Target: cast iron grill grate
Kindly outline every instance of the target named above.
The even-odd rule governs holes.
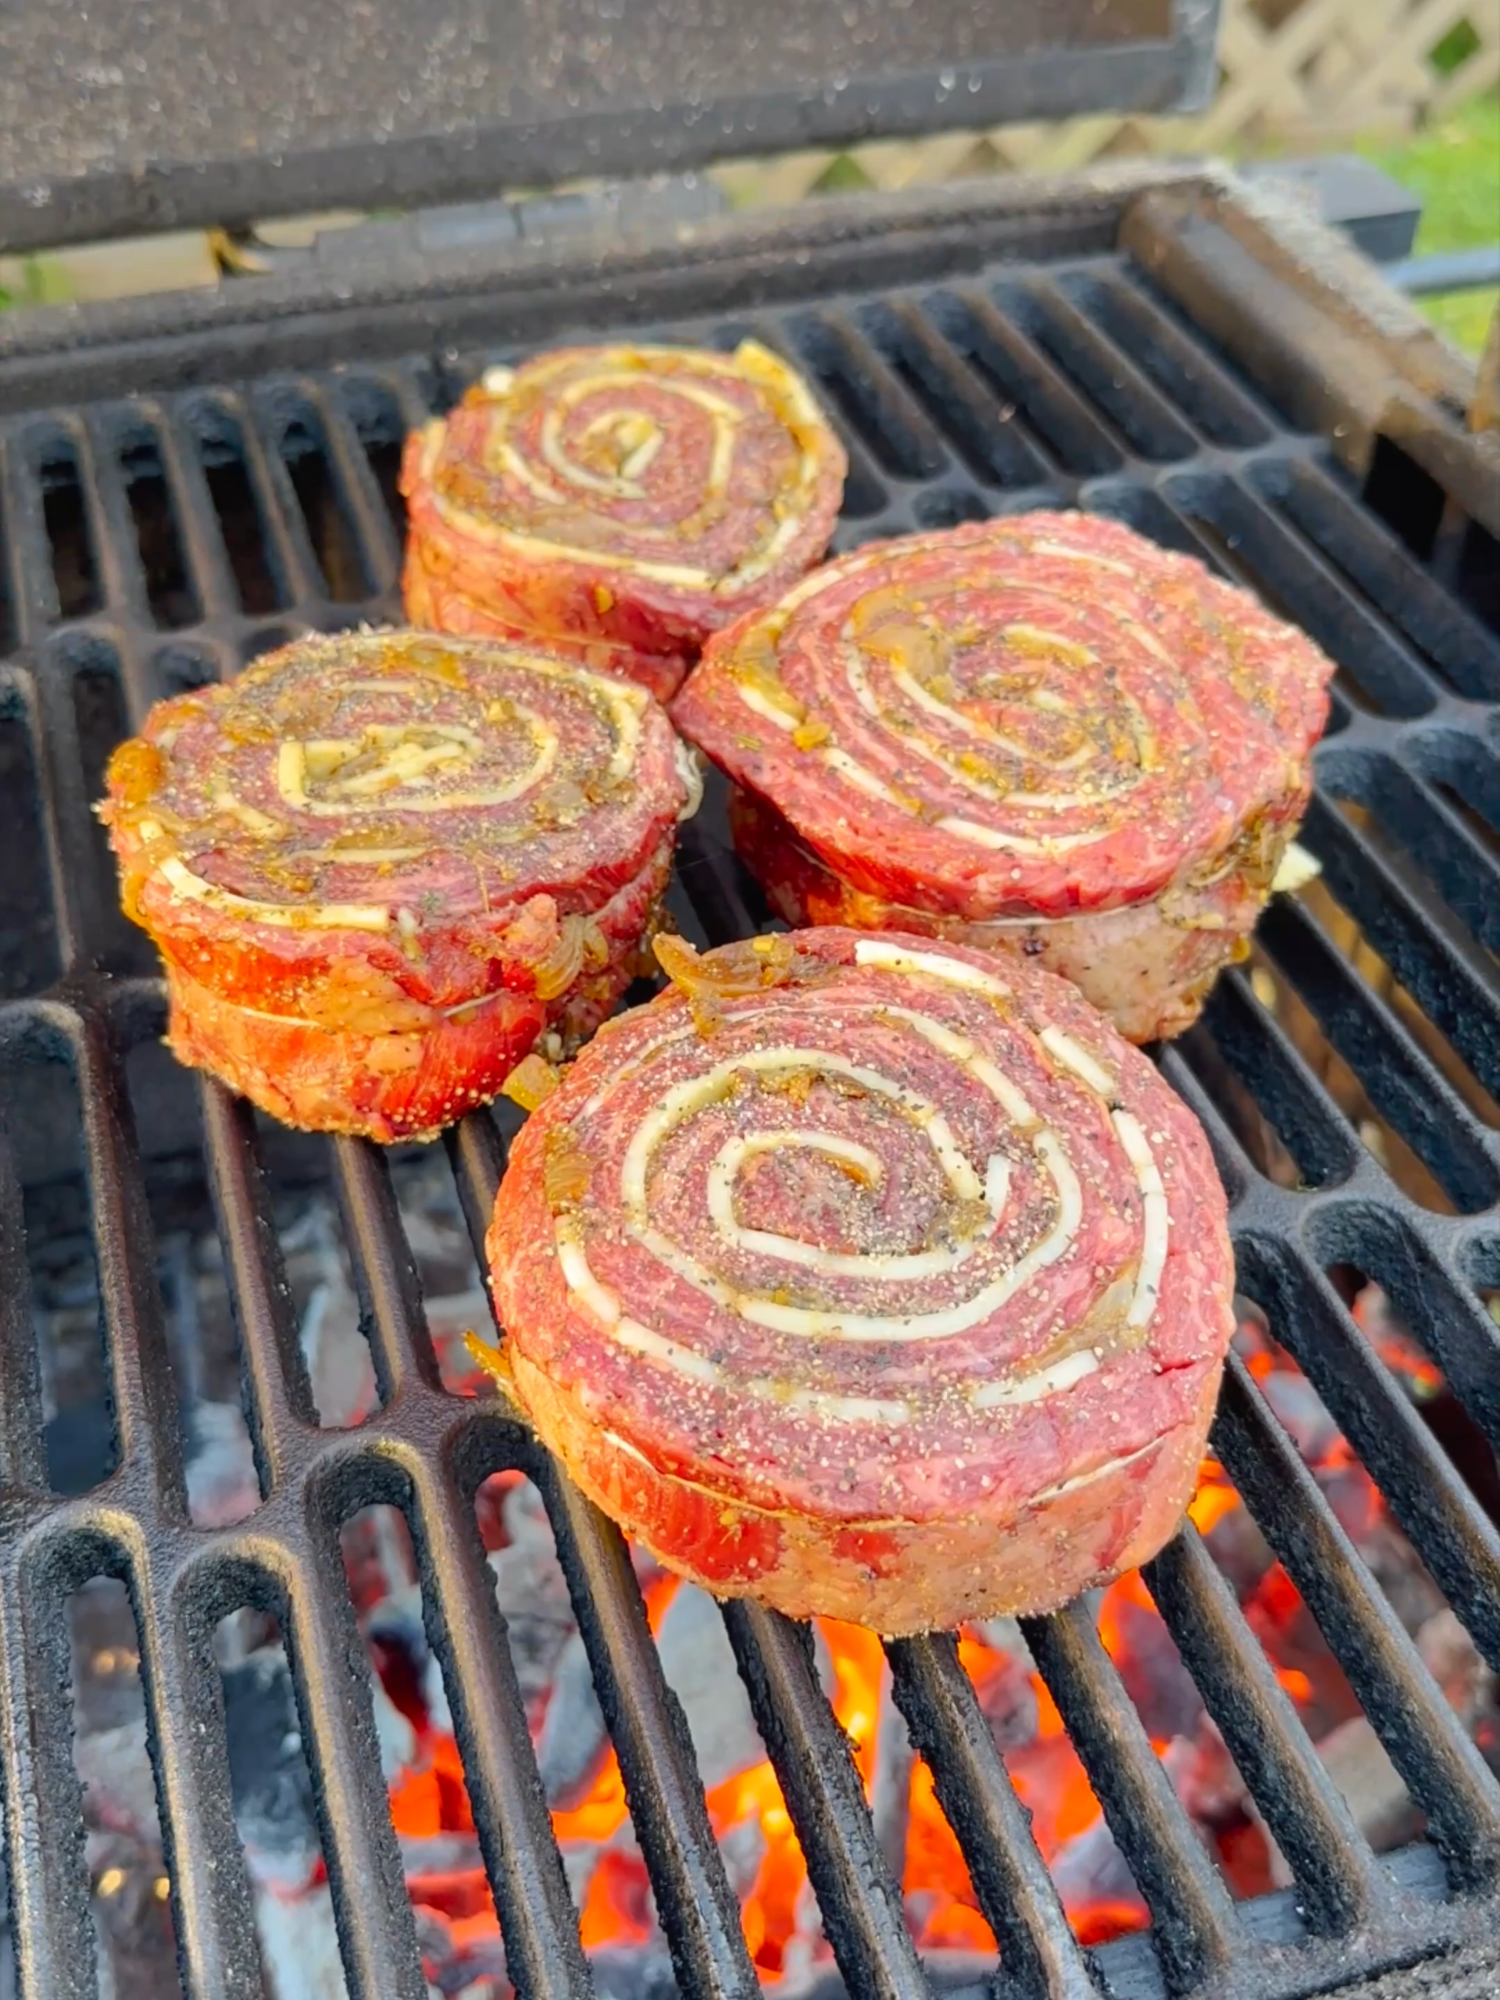
[[[665,1683],[623,1542],[498,1410],[444,1392],[385,1157],[336,1141],[333,1168],[382,1407],[360,1431],[318,1430],[249,1115],[212,1082],[196,1082],[208,1176],[242,1343],[243,1399],[264,1497],[245,1524],[207,1532],[188,1519],[177,1408],[123,1052],[160,1026],[151,952],[116,910],[113,872],[90,812],[107,750],[163,694],[216,678],[301,630],[394,616],[403,521],[395,480],[401,434],[452,399],[499,350],[265,378],[6,419],[0,434],[0,1100],[20,1120],[28,1069],[60,1062],[73,1076],[117,1440],[116,1469],[80,1497],[48,1491],[20,1182],[0,1144],[0,1726],[11,1916],[24,1991],[35,2000],[71,2000],[97,1990],[70,1727],[65,1599],[96,1574],[123,1579],[134,1607],[184,1986],[207,2000],[258,2000],[262,1981],[234,1821],[213,1628],[246,1603],[274,1613],[286,1635],[351,1996],[419,2000],[424,1991],[337,1535],[353,1512],[383,1502],[406,1514],[516,1991],[559,2000],[590,1981],[473,1512],[482,1479],[519,1467],[544,1493],[682,1993],[701,1996],[758,1991],[681,1714]],[[652,329],[725,346],[751,332],[801,361],[838,417],[851,458],[838,544],[1039,505],[1084,505],[1207,558],[1313,632],[1340,667],[1308,830],[1327,894],[1278,904],[1262,926],[1263,963],[1225,978],[1202,1028],[1162,1059],[1165,1072],[1205,1122],[1232,1198],[1244,1285],[1317,1389],[1488,1662],[1500,1670],[1500,1533],[1352,1318],[1327,1268],[1347,1264],[1379,1281],[1491,1448],[1500,1442],[1500,1329],[1482,1302],[1500,1276],[1500,1026],[1500,640],[1364,506],[1319,439],[1296,432],[1117,255],[991,267],[944,283]],[[1003,1953],[997,1991],[1014,1996],[1236,1994],[1286,2000],[1492,1941],[1500,1913],[1500,1789],[1247,1370],[1231,1365],[1214,1447],[1316,1619],[1428,1825],[1428,1842],[1389,1859],[1373,1855],[1226,1583],[1191,1525],[1148,1571],[1150,1590],[1296,1880],[1296,1890],[1237,1905],[1196,1839],[1085,1606],[1031,1625],[1025,1634],[1153,1918],[1149,1935],[1085,1952],[1076,1942],[950,1638],[890,1646],[895,1688]],[[850,1995],[899,2000],[929,1992],[805,1632],[741,1604],[724,1616]],[[684,838],[675,909],[699,943],[743,935],[759,917],[712,801]],[[450,1135],[450,1154],[476,1246],[503,1166],[500,1127],[478,1114]],[[1361,1116],[1260,997],[1267,976],[1293,995],[1360,1096]]]

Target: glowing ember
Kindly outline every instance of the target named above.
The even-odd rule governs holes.
[[[1146,1925],[1150,1916],[1101,1817],[1100,1807],[1053,1700],[1011,1624],[1000,1621],[960,1634],[959,1653],[1078,1936],[1094,1943]],[[1174,1787],[1236,1894],[1256,1894],[1287,1878],[1139,1573],[1132,1572],[1101,1594],[1097,1626]],[[1289,1577],[1272,1558],[1218,1460],[1205,1458],[1189,1515],[1235,1589],[1281,1683],[1319,1742],[1360,1714],[1353,1696]],[[733,1868],[750,1956],[766,1982],[800,1974],[831,1955],[822,1935],[801,1852],[773,1768],[763,1758],[719,1780],[707,1793],[708,1818],[727,1855],[749,1830],[749,1866]],[[574,1882],[585,1946],[660,1946],[647,1872],[631,1831],[622,1774],[608,1749],[583,1796],[551,1816]],[[1398,1537],[1370,1480],[1303,1376],[1256,1315],[1248,1314],[1235,1340],[1238,1352],[1356,1542]],[[923,1950],[990,1953],[996,1944],[921,1759],[896,1781],[905,1786],[903,1896],[913,1935]],[[413,1723],[414,1752],[391,1783],[392,1818],[414,1858],[445,1836],[473,1836],[473,1820],[452,1734],[406,1702],[387,1674],[387,1692]],[[822,1622],[826,1686],[869,1797],[874,1797],[891,1712],[883,1649],[866,1630]],[[498,1925],[474,1846],[469,1867],[410,1866],[407,1885],[420,1914],[441,1919],[444,1942],[461,1964],[495,1963]],[[1415,1395],[1436,1394],[1442,1377],[1391,1321],[1382,1295],[1360,1297],[1354,1315],[1388,1364],[1410,1379]],[[493,1552],[507,1546],[507,1503],[521,1476],[503,1473],[482,1489],[477,1507],[484,1541]],[[643,1560],[640,1565],[650,1626],[657,1633],[680,1585]]]

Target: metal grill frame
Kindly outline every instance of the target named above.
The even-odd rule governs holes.
[[[210,1533],[190,1525],[145,1188],[122,1053],[160,1022],[158,983],[100,969],[128,963],[79,763],[74,677],[114,663],[131,727],[185,671],[225,672],[282,635],[395,613],[399,542],[365,447],[518,346],[694,305],[659,334],[720,342],[752,329],[820,374],[851,449],[850,507],[836,545],[985,512],[1074,502],[1118,513],[1274,587],[1366,690],[1340,696],[1306,836],[1345,907],[1490,1091],[1500,1095],[1500,981],[1439,900],[1500,951],[1500,857],[1436,786],[1447,783],[1500,827],[1500,644],[1362,503],[1338,461],[1371,456],[1377,425],[1330,442],[1306,424],[1317,342],[1280,378],[1295,414],[1280,413],[1141,273],[1153,267],[1201,319],[1224,320],[1234,258],[1187,227],[1202,185],[1127,202],[1097,181],[1002,204],[892,209],[860,239],[816,219],[828,260],[795,264],[793,225],[702,254],[630,252],[637,283],[583,259],[549,302],[535,270],[508,306],[489,288],[388,284],[385,297],[282,317],[274,295],[170,307],[151,342],[138,308],[83,327],[71,361],[81,383],[133,398],[46,409],[70,364],[23,328],[0,367],[0,508],[16,652],[0,666],[0,707],[30,738],[60,977],[44,993],[0,1005],[0,1081],[39,1054],[74,1070],[121,1462],[102,1487],[71,1501],[47,1493],[19,1184],[0,1145],[0,1746],[12,1919],[27,2000],[82,2000],[96,1989],[71,1719],[65,1598],[92,1575],[121,1577],[134,1604],[184,1989],[196,2000],[260,2000],[253,1918],[232,1810],[212,1629],[244,1603],[273,1611],[285,1630],[352,2000],[419,2000],[424,1990],[380,1771],[362,1647],[342,1571],[337,1531],[357,1508],[387,1502],[406,1513],[516,1990],[542,2000],[591,1990],[472,1506],[485,1475],[519,1466],[544,1493],[683,1995],[758,1993],[679,1708],[664,1681],[621,1537],[501,1412],[443,1392],[385,1157],[358,1141],[329,1149],[383,1408],[358,1432],[318,1430],[247,1110],[209,1079],[197,1081],[208,1172],[241,1339],[245,1407],[266,1500],[246,1524]],[[1027,1626],[1027,1637],[1154,1917],[1151,1934],[1086,1951],[1076,1945],[950,1638],[891,1644],[895,1690],[1003,1950],[995,1992],[1015,2000],[1229,1994],[1272,2000],[1359,1985],[1467,1993],[1500,1981],[1500,1792],[1247,1373],[1231,1364],[1214,1445],[1319,1622],[1431,1829],[1431,1843],[1382,1861],[1369,1852],[1198,1534],[1189,1526],[1146,1572],[1160,1609],[1297,1880],[1297,1890],[1236,1905],[1198,1844],[1084,1606]],[[1433,1167],[1465,1212],[1435,1216],[1397,1189],[1237,973],[1226,976],[1209,1014],[1217,1048],[1285,1135],[1311,1184],[1293,1192],[1262,1176],[1180,1050],[1162,1067],[1207,1127],[1230,1196],[1244,1288],[1263,1303],[1490,1663],[1500,1667],[1500,1538],[1340,1303],[1323,1266],[1350,1260],[1385,1284],[1492,1445],[1500,1445],[1500,1334],[1473,1288],[1500,1284],[1500,1134],[1484,1125],[1303,910],[1283,901],[1265,923],[1264,942],[1393,1125]],[[804,1631],[743,1603],[724,1617],[851,1995],[907,2000],[929,1993]],[[285,607],[246,617],[205,483],[201,443],[208,420],[233,419]],[[154,438],[200,619],[170,632],[154,619],[121,470],[122,439]],[[37,466],[61,440],[76,466],[102,605],[82,621],[61,620]],[[357,601],[334,602],[276,438],[294,418],[312,426],[365,582]],[[701,941],[743,935],[756,916],[713,809],[685,831],[678,906]],[[504,1159],[497,1125],[473,1114],[447,1140],[477,1254]],[[1364,345],[1427,425],[1414,457],[1472,480],[1433,380],[1394,370],[1372,323]],[[1277,379],[1287,334],[1239,344],[1242,369]],[[308,373],[309,354],[371,357]],[[1340,813],[1340,798],[1368,807],[1375,830]],[[997,383],[1021,416],[996,418]]]

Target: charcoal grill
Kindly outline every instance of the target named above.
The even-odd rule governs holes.
[[[329,1150],[383,1407],[357,1432],[318,1429],[249,1114],[212,1081],[196,1080],[205,1162],[242,1341],[243,1395],[264,1501],[241,1527],[192,1526],[126,1052],[160,1030],[162,999],[147,948],[123,921],[90,805],[107,748],[161,695],[223,674],[295,632],[395,616],[401,522],[393,475],[400,439],[490,364],[580,329],[727,345],[750,333],[794,358],[817,382],[847,441],[851,477],[836,544],[1042,505],[1108,512],[1258,588],[1325,645],[1341,670],[1305,836],[1333,896],[1406,996],[1382,998],[1309,905],[1280,898],[1260,929],[1266,956],[1436,1190],[1430,1206],[1385,1166],[1242,972],[1225,976],[1201,1031],[1160,1063],[1207,1127],[1231,1200],[1243,1289],[1266,1309],[1488,1661],[1500,1669],[1500,1531],[1352,1319],[1327,1270],[1350,1264],[1382,1284],[1491,1450],[1500,1442],[1500,1332],[1481,1295],[1500,1290],[1500,1135],[1450,1057],[1500,1097],[1500,672],[1495,452],[1463,428],[1464,371],[1318,233],[1215,177],[1155,169],[704,224],[671,242],[516,243],[502,260],[374,253],[362,268],[274,275],[211,295],[0,323],[0,739],[5,758],[0,1095],[20,1154],[48,1147],[26,1121],[38,1062],[71,1071],[106,1331],[118,1461],[102,1485],[70,1499],[48,1490],[19,1175],[0,1144],[0,1747],[11,1924],[27,2000],[82,2000],[96,1988],[68,1685],[67,1597],[97,1574],[122,1579],[135,1609],[183,1986],[197,2000],[259,2000],[262,1983],[233,1810],[213,1628],[247,1603],[275,1614],[286,1633],[350,1994],[357,2000],[419,2000],[424,1991],[337,1536],[356,1509],[388,1503],[408,1516],[514,1987],[531,2000],[571,2000],[592,1990],[472,1505],[485,1476],[520,1467],[545,1495],[682,1996],[758,1992],[681,1713],[665,1683],[623,1541],[500,1408],[443,1390],[385,1156],[353,1140]],[[1213,1445],[1318,1622],[1429,1826],[1426,1841],[1375,1857],[1193,1527],[1149,1566],[1148,1585],[1295,1879],[1295,1889],[1237,1905],[1196,1840],[1084,1605],[1025,1630],[1152,1917],[1150,1933],[1085,1950],[1076,1943],[950,1637],[892,1643],[894,1688],[1001,1946],[1000,1971],[962,1989],[1020,1998],[1488,1994],[1500,1991],[1500,1790],[1247,1371],[1231,1363]],[[912,1945],[806,1631],[743,1603],[724,1619],[803,1849],[845,1991],[859,2000],[913,2000],[936,1989]],[[684,838],[673,908],[700,944],[744,936],[764,922],[713,793]],[[476,1247],[504,1164],[501,1125],[474,1113],[447,1140]],[[1268,1130],[1295,1168],[1271,1171]]]

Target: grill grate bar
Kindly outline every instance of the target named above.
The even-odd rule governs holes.
[[[273,442],[285,428],[285,392],[280,384],[274,389],[250,390],[247,411],[238,397],[227,399],[240,424],[244,442],[245,464],[284,599],[295,604],[328,602],[328,591],[284,457]]]
[[[60,608],[46,533],[42,494],[36,467],[34,440],[23,432],[15,432],[0,441],[0,516],[4,522],[9,556],[7,590],[9,621],[14,625],[16,638],[22,647],[33,646],[60,617]]]
[[[408,1380],[415,1379],[436,1392],[441,1389],[440,1373],[428,1330],[416,1269],[402,1224],[386,1157],[370,1142],[340,1137],[333,1142],[334,1179],[361,1310],[361,1324],[367,1331],[381,1404],[387,1408]]]
[[[22,1990],[29,2000],[98,2000],[88,1872],[84,1855],[80,1787],[73,1759],[69,1645],[62,1604],[66,1593],[86,1579],[99,1546],[45,1534],[30,1543],[0,1577],[0,1753],[4,1769],[5,1852],[8,1862],[9,1914]],[[27,1866],[15,1867],[14,1857],[25,1855]]]
[[[1293,1869],[1314,1928],[1338,1936],[1366,1923],[1389,1897],[1389,1882],[1349,1812],[1346,1802],[1313,1749],[1292,1702],[1277,1679],[1232,1593],[1191,1521],[1144,1572],[1150,1592],[1229,1749],[1238,1770],[1262,1807],[1276,1842]]]
[[[154,1240],[129,1101],[104,1021],[97,1015],[80,1016],[73,1044],[87,1167],[91,1224],[105,1319],[120,1460],[142,1483],[150,1510],[163,1524],[176,1524],[187,1518],[175,1391],[152,1252]]]
[[[1225,449],[1248,449],[1270,441],[1271,427],[1261,410],[1211,352],[1182,332],[1131,274],[1108,265],[1088,266],[1061,276],[1057,286],[1077,310],[1103,329],[1116,350],[1122,350],[1160,393],[1168,397],[1207,441]]]
[[[1046,1619],[1022,1619],[1021,1630],[1061,1714],[1112,1832],[1152,1913],[1156,1946],[1170,1990],[1183,1993],[1224,1974],[1244,1940],[1233,1902],[1194,1833],[1098,1633],[1091,1604],[1086,1599]]]
[[[402,556],[389,513],[345,405],[337,394],[324,394],[311,384],[307,393],[318,416],[337,493],[350,518],[368,574],[371,597],[381,597],[397,588]]]
[[[1324,1085],[1278,1021],[1260,1005],[1242,976],[1230,971],[1215,988],[1203,1020],[1214,1047],[1244,1084],[1292,1153],[1301,1175],[1310,1184],[1322,1185],[1347,1179],[1358,1168],[1363,1150]]]
[[[231,2000],[262,2000],[263,1986],[250,1893],[232,1809],[221,1694],[212,1655],[212,1626],[206,1613],[216,1597],[208,1564],[187,1569],[169,1594],[152,1585],[154,1551],[148,1546],[133,1553],[131,1589],[147,1704],[149,1747],[158,1790],[164,1858],[170,1879],[175,1932],[187,1992]]]
[[[759,1989],[740,1926],[738,1908],[712,1833],[684,1717],[663,1675],[625,1545],[616,1528],[566,1479],[555,1474],[544,1480],[544,1490],[603,1711],[620,1763],[634,1826],[660,1899],[675,1971],[685,1994],[753,2000]]]
[[[1428,713],[1439,694],[1420,658],[1377,612],[1349,593],[1323,555],[1265,505],[1249,486],[1226,476],[1184,473],[1168,483],[1168,497],[1174,506],[1216,537],[1221,558],[1227,554],[1245,584],[1308,632],[1339,665],[1366,701],[1383,712],[1408,718]]]
[[[939,1803],[960,1840],[980,1906],[1000,1945],[1002,1964],[1019,1989],[1045,2000],[1092,2000],[1097,1989],[1032,1834],[1028,1817],[1012,1785],[951,1635],[887,1642],[897,1703],[910,1729],[912,1742],[930,1766]]]
[[[1500,642],[1422,567],[1394,534],[1350,497],[1315,459],[1277,457],[1261,461],[1252,475],[1262,494],[1318,549],[1344,591],[1352,585],[1439,668],[1459,694],[1478,701],[1500,699]]]
[[[472,1495],[478,1478],[454,1476],[460,1469],[445,1450],[431,1464],[419,1457],[412,1462],[414,1530],[431,1641],[441,1665],[474,1817],[500,1920],[508,1977],[521,2000],[582,2000],[591,1990],[590,1976],[538,1772],[512,1656],[475,1523]]]
[[[253,1118],[246,1101],[232,1097],[218,1081],[205,1077],[198,1086],[208,1176],[236,1320],[241,1332],[241,1364],[247,1395],[247,1417],[264,1493],[276,1488],[287,1474],[297,1446],[297,1432],[316,1430],[318,1420],[308,1370],[297,1336],[280,1248],[255,1148]]]
[[[803,358],[851,401],[867,445],[887,471],[914,480],[937,477],[947,469],[948,453],[938,432],[912,392],[898,379],[864,331],[843,313],[829,309],[793,320],[790,332]]]
[[[41,1491],[47,1484],[39,1358],[31,1314],[22,1195],[11,1146],[0,1118],[0,1485]]]
[[[185,563],[205,619],[216,621],[235,617],[241,608],[239,594],[216,519],[216,513],[195,434],[180,407],[155,411],[152,420],[160,445],[168,489],[173,497],[175,522],[182,541]]]
[[[849,1991],[864,2000],[929,2000],[930,1991],[885,1864],[848,1742],[822,1693],[809,1629],[747,1600],[732,1600],[723,1605],[724,1619],[760,1731],[776,1769],[839,1969]]]
[[[1225,1119],[1218,1105],[1188,1064],[1181,1050],[1169,1045],[1160,1049],[1156,1058],[1161,1073],[1197,1116],[1204,1129],[1231,1206],[1231,1219],[1235,1207],[1260,1180],[1258,1173]]]
[[[1257,934],[1273,964],[1284,973],[1337,1051],[1359,1077],[1372,1105],[1431,1167],[1461,1207],[1478,1210],[1495,1200],[1497,1188],[1496,1140],[1482,1131],[1437,1065],[1411,1037],[1392,1008],[1361,979],[1345,957],[1299,903],[1285,898],[1275,901],[1263,918]]]
[[[1445,801],[1419,780],[1410,776],[1393,760],[1381,758],[1368,791],[1377,805],[1380,824],[1394,834],[1408,851],[1421,857],[1421,868],[1436,882],[1450,907],[1490,949],[1500,953],[1500,856],[1479,838]]]
[[[1322,862],[1328,887],[1435,1024],[1445,1034],[1490,1094],[1500,1096],[1500,996],[1496,990],[1493,970],[1487,970],[1424,915],[1417,898],[1380,849],[1345,820],[1322,793],[1314,793],[1301,837]]]
[[[68,847],[61,817],[66,808],[54,766],[55,737],[50,738],[44,724],[44,703],[56,703],[64,692],[53,676],[51,695],[36,675],[13,669],[4,677],[11,680],[12,700],[8,705],[0,694],[0,717],[8,706],[22,727],[34,777],[36,814],[47,881],[47,904],[54,931],[54,947],[59,965],[71,963],[88,931],[88,885],[78,883],[67,863]]]
[[[328,1149],[383,1404],[363,1436],[318,1430],[251,1115],[209,1080],[195,1087],[265,1504],[242,1536],[206,1533],[185,1522],[179,1433],[120,1049],[160,1018],[160,987],[142,979],[87,999],[100,950],[111,905],[78,761],[82,677],[119,680],[136,724],[155,695],[224,672],[295,632],[392,612],[400,551],[392,450],[491,357],[451,352],[311,373],[309,343],[262,329],[257,350],[286,373],[8,422],[0,433],[0,510],[7,568],[0,642],[44,649],[6,666],[7,712],[29,737],[65,990],[2,1015],[8,1063],[70,1055],[84,1104],[89,1191],[122,1451],[97,1495],[60,1504],[46,1493],[35,1348],[18,1310],[0,1322],[0,1470],[20,1524],[0,1564],[0,1745],[20,1963],[37,2000],[94,1994],[94,1959],[67,1695],[67,1593],[103,1570],[132,1581],[187,1988],[210,2000],[246,1981],[248,1876],[237,1864],[211,1620],[252,1600],[286,1632],[353,2000],[422,1991],[373,1737],[368,1668],[336,1538],[339,1522],[377,1503],[406,1513],[514,1984],[537,2000],[587,1992],[590,1979],[473,1510],[478,1485],[499,1467],[523,1467],[541,1484],[682,1995],[753,2000],[759,1991],[681,1711],[667,1685],[623,1541],[502,1411],[444,1395],[386,1159],[350,1141]],[[852,468],[836,546],[1014,507],[1080,502],[1210,558],[1323,635],[1350,680],[1308,830],[1332,894],[1483,1083],[1500,1077],[1500,1012],[1491,960],[1460,929],[1500,949],[1500,868],[1483,824],[1500,827],[1490,699],[1500,690],[1500,642],[1360,504],[1320,440],[1295,435],[1131,264],[1092,252],[1049,264],[923,265],[920,284],[844,297],[819,276],[783,305],[653,328],[660,337],[729,345],[748,334],[812,364],[834,397]],[[1500,1878],[1497,1789],[1281,1428],[1233,1370],[1220,1447],[1412,1788],[1441,1849],[1376,1862],[1203,1542],[1188,1529],[1149,1572],[1161,1610],[1299,1886],[1238,1911],[1195,1838],[1085,1611],[1043,1624],[1034,1643],[1156,1925],[1150,1935],[1085,1953],[1077,1944],[951,1639],[892,1643],[894,1685],[1005,1953],[999,1990],[1076,2000],[1094,1990],[1305,1993],[1482,1930],[1493,1904],[1442,1888],[1492,1892]],[[1342,924],[1281,901],[1266,920],[1277,1007],[1232,974],[1201,1029],[1160,1065],[1205,1124],[1233,1201],[1243,1255],[1284,1336],[1486,1654],[1500,1649],[1500,1539],[1321,1273],[1339,1260],[1380,1283],[1463,1403],[1500,1443],[1500,1333],[1465,1280],[1499,1273],[1500,1136],[1470,1109],[1400,1002],[1364,988],[1341,946]],[[926,1992],[849,1752],[798,1629],[744,1604],[725,1614],[851,1996]],[[683,835],[673,904],[689,934],[720,943],[763,925],[764,907],[722,838],[722,789]],[[1430,1214],[1366,1146],[1280,1008],[1283,981],[1463,1216]],[[476,1113],[447,1141],[479,1258],[504,1151],[493,1119]],[[0,1177],[0,1281],[25,1309],[20,1193]],[[1295,1190],[1259,1171],[1255,1105],[1296,1153]],[[168,512],[181,562],[152,560]],[[1373,821],[1345,822],[1340,795]]]
[[[1239,1359],[1231,1355],[1213,1435],[1214,1446],[1247,1505],[1309,1607],[1413,1797],[1428,1815],[1431,1833],[1457,1887],[1476,1890],[1492,1885],[1500,1871],[1500,1790],[1436,1687],[1406,1633],[1363,1565],[1291,1441],[1275,1422]]]
[[[1029,426],[1058,468],[1084,475],[1110,474],[1122,469],[1125,457],[1105,425],[1059,367],[977,288],[966,287],[938,296],[928,304],[939,325],[962,352],[971,352],[1007,395],[1013,397]]]
[[[1438,1260],[1415,1219],[1395,1209],[1339,1203],[1318,1216],[1318,1248],[1329,1261],[1354,1261],[1386,1289],[1397,1311],[1404,1316],[1443,1372],[1454,1394],[1500,1452],[1500,1329],[1471,1291]]]
[[[875,323],[884,331],[886,343],[894,347],[948,412],[948,425],[957,451],[976,475],[988,483],[1010,488],[1045,484],[1048,469],[1005,411],[930,319],[912,301],[900,301]]]
[[[1034,277],[1015,287],[996,288],[996,297],[1026,331],[1082,387],[1105,414],[1130,449],[1146,460],[1168,462],[1192,456],[1197,442],[1179,416],[1126,351],[1108,338],[1098,325],[1088,320],[1049,278]]]
[[[106,418],[91,412],[80,424],[69,426],[69,434],[76,457],[79,489],[92,557],[98,573],[103,599],[103,613],[149,631],[155,629],[140,552],[120,470],[115,426]]]
[[[1399,1522],[1491,1664],[1500,1666],[1500,1533],[1467,1488],[1454,1479],[1444,1453],[1359,1328],[1322,1271],[1248,1237],[1239,1241],[1242,1277],[1375,1480]]]
[[[337,1534],[328,1522],[334,1492],[319,1480],[310,1494],[315,1508],[304,1558],[293,1565],[289,1586],[291,1617],[282,1623],[296,1692],[349,1996],[349,2000],[426,2000],[427,1992],[382,1774],[364,1649],[348,1592]]]
[[[665,1680],[623,1539],[612,1525],[554,1468],[536,1467],[611,1740],[619,1758],[631,1815],[657,1894],[678,1981],[687,1996],[756,2000],[760,1989],[743,1938],[737,1908],[710,1825],[683,1713]],[[449,1139],[449,1151],[476,1256],[484,1264],[484,1239],[504,1163],[499,1136],[487,1115],[473,1112]]]

